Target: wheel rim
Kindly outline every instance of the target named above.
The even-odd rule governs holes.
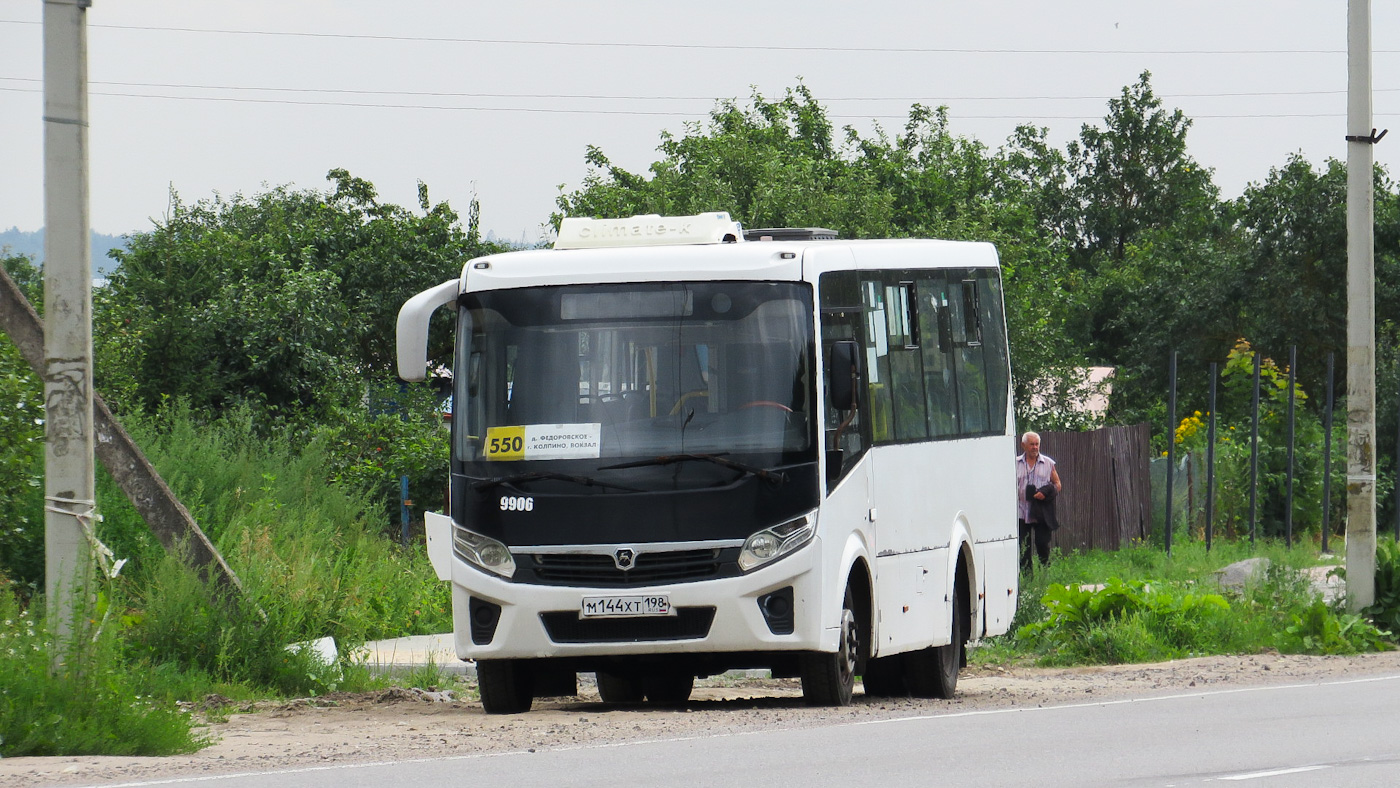
[[[853,679],[859,650],[859,632],[853,611],[847,608],[842,612],[841,633],[841,642],[839,654],[839,667],[840,677],[843,683]]]

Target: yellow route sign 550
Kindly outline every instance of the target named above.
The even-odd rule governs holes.
[[[485,459],[496,461],[523,460],[525,451],[525,425],[514,426],[492,427],[488,429],[485,451]]]

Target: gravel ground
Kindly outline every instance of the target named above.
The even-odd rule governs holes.
[[[163,758],[115,757],[16,758],[0,760],[0,786],[70,786],[298,768],[305,766],[576,747],[610,742],[686,738],[774,728],[801,728],[882,718],[1088,702],[1210,691],[1230,687],[1317,682],[1352,676],[1400,673],[1400,651],[1349,657],[1315,657],[1268,654],[1238,657],[1207,657],[1156,664],[1063,669],[979,667],[964,672],[957,697],[951,701],[871,698],[858,694],[851,708],[806,708],[797,681],[722,677],[699,682],[690,702],[682,708],[615,707],[600,703],[595,688],[582,681],[578,697],[538,699],[531,714],[486,716],[477,702],[437,693],[404,689],[228,707],[209,719],[208,732],[215,744],[193,755]]]

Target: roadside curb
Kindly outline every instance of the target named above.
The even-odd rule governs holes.
[[[367,642],[359,656],[362,663],[373,673],[379,675],[401,675],[433,665],[446,674],[475,678],[476,668],[474,661],[457,660],[452,633],[441,634],[412,636]],[[767,679],[771,673],[767,670],[750,669],[729,671],[722,676],[729,678]]]

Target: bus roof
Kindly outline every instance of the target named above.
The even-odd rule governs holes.
[[[757,281],[810,281],[823,271],[863,269],[904,269],[997,267],[996,249],[989,243],[914,239],[879,240],[756,241],[713,244],[571,249],[542,249],[511,252],[474,259],[463,268],[465,290],[474,291],[549,285],[639,282],[732,280]]]

